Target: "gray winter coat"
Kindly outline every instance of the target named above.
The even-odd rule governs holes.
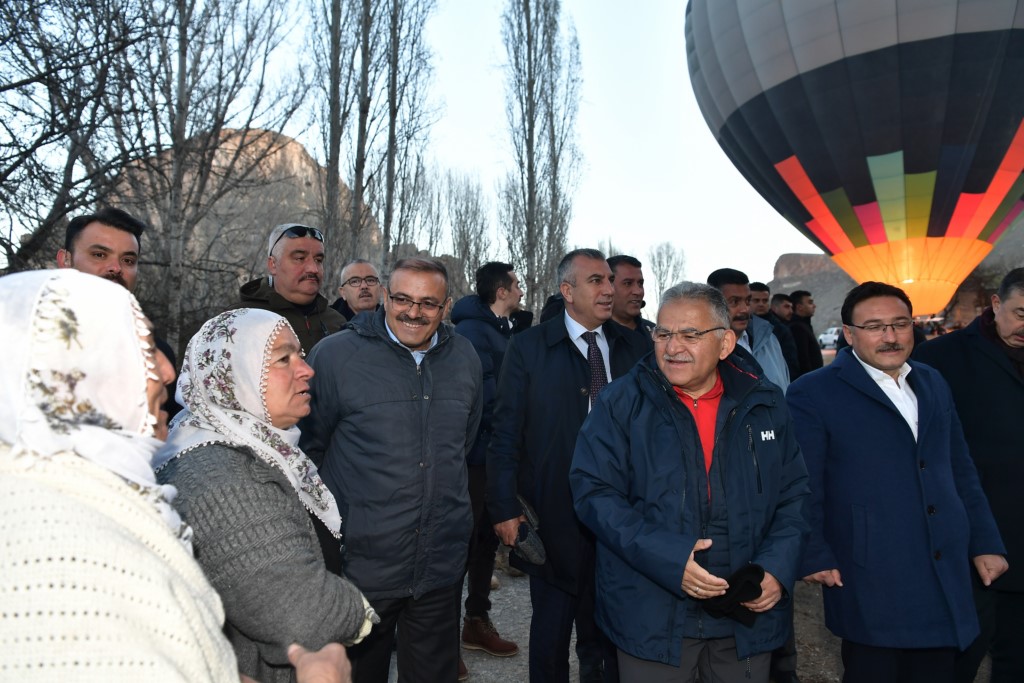
[[[300,423],[302,449],[313,460],[338,503],[343,519],[346,573],[370,600],[415,597],[460,582],[464,570],[472,524],[465,455],[474,442],[481,415],[482,377],[480,361],[471,343],[443,323],[438,331],[438,341],[417,367],[411,352],[388,337],[383,307],[372,315],[359,315],[346,329],[317,343],[308,359],[316,373],[311,383],[312,413]]]
[[[350,582],[327,571],[321,547],[310,518],[285,475],[243,448],[211,443],[169,461],[158,474],[159,482],[176,486],[179,494],[173,503],[194,532],[193,543],[196,559],[221,597],[226,615],[225,633],[233,646],[241,672],[264,683],[285,683],[296,679],[287,658],[287,647],[296,642],[313,651],[331,642],[347,642],[355,638],[364,620],[364,606],[358,590]]]

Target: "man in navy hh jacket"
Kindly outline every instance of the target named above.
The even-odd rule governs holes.
[[[768,682],[770,652],[784,642],[791,629],[787,609],[808,527],[801,510],[807,494],[807,476],[780,388],[762,377],[750,374],[731,361],[735,340],[725,299],[714,287],[682,282],[665,292],[654,333],[655,349],[628,374],[608,387],[584,424],[577,441],[570,478],[579,517],[597,535],[597,621],[618,648],[622,681],[691,680],[699,668],[701,680]],[[723,614],[714,610],[732,599],[735,613]],[[753,590],[749,596],[732,598],[747,587]]]
[[[500,637],[489,618],[491,581],[498,541],[485,510],[486,480],[485,455],[491,436],[494,410],[497,394],[497,380],[512,331],[508,317],[519,308],[523,293],[512,264],[488,261],[476,271],[476,294],[464,297],[454,304],[451,317],[457,333],[469,339],[480,358],[483,376],[483,402],[481,422],[476,441],[467,458],[470,497],[474,516],[474,527],[469,549],[467,597],[465,603],[465,622],[462,634],[463,648],[482,650],[495,656],[511,656],[518,653],[518,645]]]
[[[843,330],[850,347],[839,352],[831,365],[802,377],[790,386],[787,397],[810,476],[811,495],[807,508],[812,530],[801,572],[806,580],[822,584],[827,627],[843,640],[844,683],[952,682],[955,651],[967,647],[980,632],[971,593],[971,563],[987,585],[1006,570],[1005,550],[970,457],[948,385],[933,368],[906,360],[913,347],[912,303],[901,289],[880,282],[866,282],[851,290],[842,307]]]
[[[1013,566],[989,587],[982,586],[975,575],[975,594],[982,634],[975,643],[957,659],[957,681],[965,683],[973,682],[980,662],[991,645],[992,683],[1024,682],[1024,649],[1020,644],[1024,631],[1024,564],[1016,559],[1024,556],[1024,515],[1021,510],[1022,486],[1024,482],[1024,439],[1021,435],[1020,425],[1024,412],[1024,268],[1016,268],[1005,276],[989,307],[966,328],[935,339],[915,349],[914,358],[937,369],[950,385],[972,458],[978,470],[982,486],[990,503]]]
[[[577,434],[590,409],[594,393],[609,380],[627,373],[645,351],[636,336],[611,320],[613,291],[610,268],[599,250],[583,249],[568,253],[559,264],[557,275],[566,311],[513,337],[504,358],[493,419],[493,432],[487,457],[488,509],[499,539],[513,546],[523,511],[515,495],[520,494],[536,511],[540,520],[539,534],[547,552],[546,564],[539,566],[523,562],[513,554],[513,564],[530,574],[532,613],[530,641],[530,678],[532,682],[568,682],[568,652],[574,620],[577,628],[577,655],[580,660],[581,680],[601,680],[602,659],[609,663],[603,680],[615,680],[614,652],[593,623],[593,538],[575,516],[567,475]]]

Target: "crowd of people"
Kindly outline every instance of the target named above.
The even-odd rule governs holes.
[[[324,233],[301,223],[275,226],[267,237],[267,275],[242,284],[238,304],[207,321],[188,344],[179,369],[133,296],[145,225],[121,210],[107,209],[70,220],[56,268],[0,278],[0,322],[9,350],[0,391],[0,677],[15,680],[275,681],[385,683],[395,656],[400,681],[435,683],[468,678],[460,647],[508,658],[521,651],[491,620],[490,593],[499,545],[512,549],[510,564],[530,577],[529,677],[532,683],[568,683],[573,633],[580,681],[798,682],[792,593],[797,580],[821,586],[827,628],[841,638],[845,683],[970,683],[988,653],[995,683],[1024,680],[1024,575],[1017,560],[1024,538],[1015,499],[1024,464],[1016,423],[1024,406],[1024,267],[1011,270],[972,325],[923,344],[915,342],[913,303],[897,286],[867,281],[849,291],[841,309],[845,347],[825,366],[810,322],[816,310],[811,292],[774,293],[735,268],[718,268],[703,283],[679,282],[662,293],[655,321],[645,319],[644,265],[634,257],[576,248],[561,259],[540,322],[521,308],[523,290],[513,264],[491,261],[478,268],[474,293],[453,303],[446,266],[432,258],[403,258],[386,275],[362,258],[338,269],[338,300],[325,298]]]

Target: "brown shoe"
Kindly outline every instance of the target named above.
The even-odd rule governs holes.
[[[490,587],[491,591],[500,589],[500,582],[496,575],[492,574],[490,581]]]
[[[489,619],[474,617],[465,617],[461,639],[463,648],[473,650],[481,650],[491,655],[503,657],[516,655],[519,651],[518,644],[502,639]]]
[[[458,663],[458,672],[457,681],[464,681],[469,678],[469,674],[468,669],[465,664],[463,660],[460,655]]]

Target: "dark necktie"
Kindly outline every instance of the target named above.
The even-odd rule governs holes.
[[[588,360],[590,372],[590,401],[592,406],[595,402],[599,393],[607,384],[607,378],[605,366],[601,351],[596,341],[597,336],[595,332],[588,331],[582,335],[588,346]]]

